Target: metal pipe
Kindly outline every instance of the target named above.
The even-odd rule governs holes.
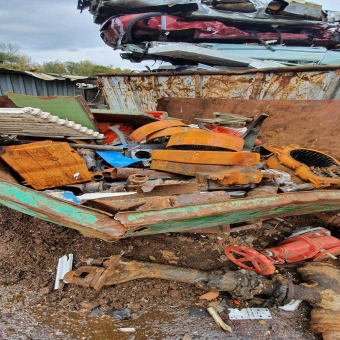
[[[114,151],[125,152],[129,149],[125,147],[121,147],[102,145],[83,144],[71,143],[69,143],[70,146],[76,149],[82,149],[82,148],[94,150],[103,151]]]

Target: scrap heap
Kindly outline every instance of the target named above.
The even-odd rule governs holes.
[[[306,65],[311,64],[332,65],[339,64],[339,52],[335,51],[340,41],[340,33],[339,29],[340,13],[323,9],[321,5],[303,0],[214,0],[210,1],[192,0],[153,1],[145,0],[135,1],[125,0],[78,0],[78,7],[81,11],[87,8],[94,17],[94,22],[101,25],[101,38],[110,47],[123,50],[122,57],[134,62],[150,59],[168,61],[174,65],[195,66],[211,69],[210,67],[221,69],[232,67],[253,68],[276,67],[284,65]]]
[[[196,118],[197,124],[188,125],[162,111],[130,112],[99,109],[91,111],[81,97],[37,97],[7,93],[6,108],[0,106],[0,202],[10,207],[81,231],[84,235],[110,241],[129,236],[181,231],[228,233],[261,226],[263,220],[273,217],[338,210],[340,205],[340,161],[324,152],[296,145],[284,146],[270,145],[257,138],[262,125],[270,115],[260,114],[256,119],[240,115],[215,112],[212,118]],[[228,292],[236,299],[260,301],[264,306],[281,305],[303,300],[313,305],[311,326],[316,333],[323,333],[324,339],[339,339],[339,288],[340,274],[335,262],[340,252],[340,240],[332,236],[329,229],[308,227],[297,231],[276,246],[257,251],[244,246],[228,245],[225,249],[226,257],[244,270],[206,271],[140,261],[127,260],[118,255],[105,258],[82,260],[83,265],[71,271],[71,261],[58,267],[56,285],[58,290],[60,281],[100,290],[104,287],[142,278],[155,278],[190,283],[206,290]],[[305,283],[299,285],[290,278],[276,273],[277,265],[299,262],[309,259],[314,260],[297,269]],[[231,332],[231,327],[221,322],[221,317],[212,306],[207,310],[224,330]],[[339,216],[329,220],[329,215],[321,215],[327,222],[327,227],[339,227]]]
[[[107,226],[82,221],[67,213],[62,220],[58,214],[52,221],[79,229],[86,235],[94,236],[107,240],[114,240],[121,237],[212,227],[223,230],[236,223],[261,224],[261,218],[319,211],[334,210],[338,208],[338,199],[329,192],[314,189],[338,189],[340,185],[340,162],[335,158],[323,152],[296,145],[288,146],[269,145],[256,138],[262,125],[269,116],[261,113],[256,119],[234,114],[215,113],[212,119],[195,118],[198,124],[188,125],[162,111],[132,112],[105,110],[90,110],[81,97],[57,97],[45,98],[8,93],[7,101],[10,107],[0,108],[0,118],[2,179],[33,188],[48,196],[63,200],[82,207],[78,212],[94,213],[88,208],[95,208],[101,219],[106,219]],[[43,196],[38,195],[53,216],[55,213],[50,202],[45,202]],[[313,206],[312,201],[318,201],[317,209]],[[310,197],[305,191],[314,191]],[[264,197],[261,202],[257,197]],[[197,207],[191,211],[190,206]]]

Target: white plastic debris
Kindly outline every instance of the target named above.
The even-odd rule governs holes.
[[[63,278],[66,273],[72,270],[73,258],[73,254],[72,254],[67,255],[69,256],[65,255],[58,260],[58,264],[55,282],[54,289],[56,290],[60,288],[60,282]]]
[[[129,333],[136,332],[136,329],[134,328],[118,328],[118,330],[125,333]]]
[[[110,193],[106,193],[101,192],[97,193],[89,193],[78,196],[77,197],[78,199],[82,201],[96,199],[110,197],[117,197],[121,196],[132,195],[137,194],[137,192],[124,192]]]
[[[290,301],[291,302],[283,306],[279,306],[279,308],[285,311],[294,311],[298,308],[302,301],[303,300],[294,300],[294,299]]]
[[[229,319],[234,320],[246,320],[267,319],[272,319],[271,313],[270,312],[268,308],[246,308],[242,309],[230,308],[229,311]]]

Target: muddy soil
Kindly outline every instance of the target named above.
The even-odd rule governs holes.
[[[320,226],[318,221],[309,217],[286,218],[295,227],[290,227],[275,220],[267,221],[262,229],[245,231],[231,235],[191,234],[165,234],[125,239],[112,244],[100,240],[85,238],[76,231],[39,220],[1,206],[0,215],[0,339],[123,339],[135,340],[152,339],[305,339],[321,339],[309,330],[309,320],[311,307],[306,303],[302,303],[296,312],[286,312],[276,308],[271,308],[272,320],[231,321],[226,317],[226,322],[233,328],[233,334],[223,333],[209,316],[199,317],[190,314],[188,308],[193,306],[203,311],[209,303],[198,299],[205,291],[192,285],[153,279],[145,279],[103,288],[100,292],[74,285],[66,285],[60,292],[53,289],[58,258],[66,254],[73,253],[75,267],[85,258],[107,257],[114,254],[122,254],[127,258],[206,270],[212,270],[224,267],[237,269],[223,254],[224,247],[229,244],[243,245],[259,249],[275,245],[294,229],[307,225]],[[230,308],[249,307],[249,301],[235,301],[226,293],[220,295],[215,301],[224,301]],[[112,309],[120,310],[128,307],[132,312],[129,320],[121,321],[107,313]],[[99,305],[92,313],[81,305],[85,302]],[[134,333],[124,333],[119,328],[136,328]],[[280,271],[290,270],[298,281],[293,267],[282,268]]]

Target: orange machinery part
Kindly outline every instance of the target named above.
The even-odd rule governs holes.
[[[152,160],[158,160],[174,162],[194,164],[219,165],[251,166],[258,164],[260,160],[260,156],[258,153],[246,152],[239,152],[217,151],[203,151],[181,150],[154,150],[152,154]],[[152,169],[152,163],[151,166]]]
[[[144,125],[134,131],[129,137],[130,140],[138,142],[138,143],[144,138],[151,134],[166,128],[170,127],[183,126],[187,126],[187,125],[177,120],[163,120]]]
[[[185,132],[197,131],[199,129],[195,128],[187,127],[179,126],[181,127],[172,127],[166,128],[151,134],[147,136],[147,140],[146,138],[147,143],[157,138],[162,138],[166,137],[171,136],[178,133]]]
[[[304,181],[307,182],[311,182],[316,188],[333,186],[338,187],[340,186],[340,177],[331,177],[321,176],[313,173],[311,168],[305,164],[295,159],[291,156],[291,152],[296,150],[300,150],[319,154],[320,156],[324,156],[331,160],[340,170],[340,162],[336,159],[327,154],[320,151],[311,149],[303,148],[297,145],[286,146],[284,147],[268,145],[266,144],[264,147],[275,154],[279,163],[293,170],[294,170],[294,174]],[[271,161],[267,161],[267,166],[270,168],[276,165],[278,163],[273,160],[269,160]]]
[[[236,136],[212,132],[201,130],[192,131],[179,133],[172,136],[171,137],[166,147],[188,147],[188,149],[193,146],[199,146],[219,148],[224,149],[236,151],[242,151],[244,144],[244,140],[241,138]]]

